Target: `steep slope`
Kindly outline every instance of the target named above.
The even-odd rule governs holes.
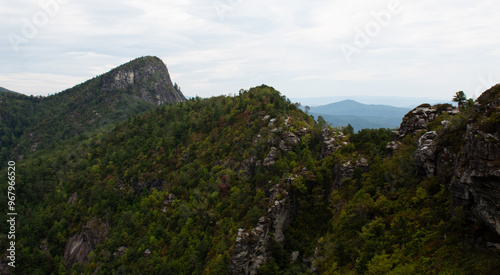
[[[490,229],[500,235],[500,206],[498,203],[500,200],[500,85],[496,85],[481,95],[478,99],[473,109],[467,124],[463,147],[460,154],[456,159],[456,164],[454,174],[454,178],[450,188],[452,191],[454,202],[453,207],[463,207],[472,212],[471,219],[484,222]]]
[[[352,157],[339,163],[345,163],[336,171],[341,174],[348,173],[333,190],[330,199],[333,207],[330,231],[318,240],[312,263],[312,269],[318,273],[345,274],[357,273],[362,274],[486,274],[500,270],[499,252],[500,246],[498,195],[500,181],[497,164],[500,160],[498,152],[499,106],[499,85],[480,96],[473,109],[457,109],[448,104],[435,105],[423,104],[406,114],[396,133],[396,139],[386,145],[386,158],[380,159],[370,157],[370,169],[364,172],[358,169],[363,167],[353,163]],[[377,149],[370,144],[384,136],[371,130],[364,130],[350,137],[356,151],[368,155]]]
[[[18,194],[19,212],[25,222],[19,233],[20,258],[31,259],[17,270],[21,273],[70,269],[74,272],[178,274],[195,273],[227,274],[233,258],[234,240],[239,229],[251,231],[257,224],[265,227],[263,237],[266,244],[256,249],[265,255],[258,261],[249,259],[240,264],[255,272],[272,258],[274,246],[285,246],[284,231],[294,215],[293,205],[310,205],[302,198],[293,194],[307,194],[315,177],[314,159],[318,158],[322,149],[320,128],[314,125],[314,121],[270,87],[262,86],[233,97],[218,97],[204,100],[192,99],[182,104],[162,107],[123,123],[111,132],[91,139],[78,146],[55,148],[51,153],[20,162],[18,184],[23,187]],[[325,213],[327,197],[323,196],[313,203],[324,206],[318,214]],[[310,229],[315,230],[325,225],[309,223]],[[282,201],[282,206],[276,206],[274,200]],[[269,211],[273,206],[279,209]]]
[[[449,106],[420,106],[406,114],[395,141],[393,131],[386,129],[365,129],[347,136],[336,129],[317,123],[271,87],[259,86],[232,97],[194,98],[179,104],[162,106],[116,125],[112,130],[56,146],[49,152],[43,150],[16,163],[18,227],[17,257],[24,260],[14,272],[21,274],[53,273],[58,274],[281,274],[492,274],[500,268],[499,252],[494,248],[498,243],[483,223],[471,222],[469,212],[465,207],[450,210],[453,200],[449,185],[454,176],[457,156],[462,151],[469,117],[474,117],[475,110],[457,110]],[[489,122],[494,114],[478,115],[478,121]],[[6,239],[6,227],[1,226],[0,239]],[[6,242],[1,241],[0,250],[7,251]],[[6,198],[0,195],[0,204],[7,205]],[[6,182],[0,182],[0,189],[7,190]],[[0,212],[0,220],[7,220],[6,214]],[[0,269],[6,265],[4,256]]]
[[[166,67],[160,59],[155,57],[143,57],[132,61],[93,79],[57,94],[47,97],[32,97],[16,94],[0,94],[0,141],[2,149],[0,157],[0,168],[7,160],[17,160],[27,154],[42,148],[47,148],[53,144],[78,135],[98,129],[148,110],[152,109],[161,104],[181,102],[185,101],[184,96],[173,85]]]

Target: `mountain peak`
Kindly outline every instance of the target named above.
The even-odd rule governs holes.
[[[151,56],[138,58],[120,66],[101,76],[101,90],[104,92],[117,91],[125,91],[139,98],[156,105],[167,103],[183,102],[187,99],[184,96],[173,84],[166,66],[160,58]]]

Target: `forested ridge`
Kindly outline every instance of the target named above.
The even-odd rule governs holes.
[[[500,269],[500,256],[496,249],[486,248],[486,241],[494,242],[499,238],[484,222],[471,220],[466,207],[452,208],[449,187],[453,172],[425,176],[415,158],[422,132],[402,136],[397,149],[388,154],[386,145],[394,140],[394,134],[390,129],[362,130],[357,133],[348,128],[332,128],[320,117],[316,121],[271,87],[262,85],[229,97],[196,98],[170,105],[162,105],[144,114],[128,118],[103,132],[88,133],[66,143],[42,149],[17,162],[18,255],[19,265],[12,271],[17,274],[225,274],[243,270],[249,273],[270,274],[491,274]],[[439,134],[438,144],[460,152],[466,122],[475,114],[470,107],[451,117],[446,113],[440,114],[429,127]],[[6,250],[6,229],[2,228],[2,251]],[[0,205],[6,205],[6,198],[2,195]],[[0,182],[0,187],[6,191],[6,183]],[[444,128],[445,119],[451,124]],[[0,213],[2,221],[7,215]]]
[[[59,142],[99,130],[103,131],[107,127],[120,121],[152,109],[160,104],[177,102],[185,100],[177,85],[173,85],[166,67],[159,58],[147,56],[138,58],[74,87],[50,96],[28,96],[16,93],[0,92],[0,164],[0,168],[4,167],[7,160],[15,160],[42,148],[48,148]]]

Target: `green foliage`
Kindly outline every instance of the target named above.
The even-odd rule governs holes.
[[[417,177],[413,154],[418,140],[408,136],[392,157],[385,157],[384,150],[393,133],[387,129],[351,131],[348,144],[333,154],[322,158],[321,130],[326,127],[320,119],[318,124],[271,87],[259,86],[232,97],[221,96],[208,99],[193,98],[184,103],[162,106],[141,115],[128,118],[107,131],[79,136],[46,150],[40,150],[18,162],[18,211],[20,221],[18,246],[19,257],[24,263],[15,272],[21,274],[146,274],[228,274],[238,228],[251,230],[274,202],[269,199],[269,190],[278,183],[287,187],[277,195],[277,201],[287,195],[294,205],[292,222],[284,230],[285,242],[272,244],[270,260],[260,267],[260,274],[303,274],[309,272],[312,263],[320,274],[480,274],[491,273],[500,267],[498,253],[474,248],[472,239],[475,227],[465,219],[466,215],[450,216],[449,176],[421,179]],[[110,226],[106,239],[95,247],[87,264],[77,264],[67,270],[63,257],[65,247],[69,239],[82,231],[87,222],[95,217]],[[439,146],[459,146],[467,115],[463,112],[455,118],[441,117],[453,123],[445,128],[439,122],[433,126],[440,134]],[[290,153],[277,149],[276,163],[267,168],[261,165],[273,146],[277,148],[288,132],[296,132],[304,127],[308,130]],[[332,182],[339,179],[334,168],[341,161],[354,161],[362,156],[370,161],[370,170],[354,169],[351,177],[344,179],[338,190],[332,190]],[[22,99],[10,111],[17,113],[28,107]],[[299,258],[294,262],[289,261],[293,252],[299,252]],[[124,255],[115,254],[121,246],[127,248]],[[6,205],[5,198],[0,196],[0,204]],[[269,123],[271,117],[276,119],[274,126]],[[0,183],[0,188],[5,190],[5,183]],[[145,257],[146,248],[152,253]]]
[[[460,91],[456,93],[452,100],[453,102],[457,102],[458,103],[458,107],[460,108],[464,107],[464,104],[467,100],[467,98],[464,92],[462,91]]]
[[[352,180],[345,181],[340,190],[333,191],[330,201],[333,216],[330,229],[318,245],[319,252],[323,257],[316,262],[322,272],[332,272],[328,266],[335,262],[335,272],[346,275],[354,268],[359,274],[426,274],[449,273],[453,274],[470,273],[481,274],[491,272],[500,265],[497,253],[472,250],[470,236],[474,227],[466,222],[465,217],[452,217],[449,211],[450,196],[447,189],[448,181],[437,178],[415,179],[415,170],[411,154],[415,149],[415,141],[405,140],[401,148],[392,157],[377,161],[362,177],[358,187]],[[487,262],[487,268],[474,264],[483,261]]]
[[[373,160],[376,156],[383,157],[385,153],[385,148],[388,142],[392,141],[394,134],[390,129],[384,129],[361,129],[357,134],[352,133],[349,137],[349,140],[353,143],[354,147],[357,152],[370,156]]]
[[[96,77],[74,87],[53,95],[45,97],[30,97],[15,93],[0,93],[0,146],[0,169],[5,166],[6,161],[31,154],[35,151],[51,148],[59,143],[72,139],[68,144],[84,140],[87,134],[98,131],[105,132],[118,122],[155,108],[156,104],[146,98],[149,96],[155,98],[156,94],[144,95],[144,89],[151,93],[161,85],[161,89],[172,92],[176,89],[169,83],[165,84],[164,77],[168,77],[168,72],[161,60],[154,57],[142,57],[114,69],[110,72]],[[136,70],[147,65],[159,68],[155,75],[137,79],[135,83],[127,88],[114,88],[109,84],[115,81],[113,74],[121,70]],[[143,86],[154,86],[157,88],[149,88]]]

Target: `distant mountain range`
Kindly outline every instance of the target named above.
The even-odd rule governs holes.
[[[375,129],[376,128],[395,128],[399,126],[404,115],[408,113],[411,109],[409,108],[403,108],[386,105],[373,105],[363,104],[353,100],[346,100],[326,105],[315,107],[311,107],[309,113],[316,118],[321,116],[330,124],[335,127],[347,126],[349,124],[357,131],[367,128]]]
[[[315,107],[325,105],[325,103],[338,102],[346,100],[354,100],[363,104],[369,104],[388,105],[397,107],[412,108],[419,105],[423,103],[435,104],[442,103],[451,103],[449,99],[444,99],[428,98],[388,96],[352,95],[347,96],[320,97],[302,98],[290,98],[294,102],[300,102],[303,106],[308,105],[311,107]]]

